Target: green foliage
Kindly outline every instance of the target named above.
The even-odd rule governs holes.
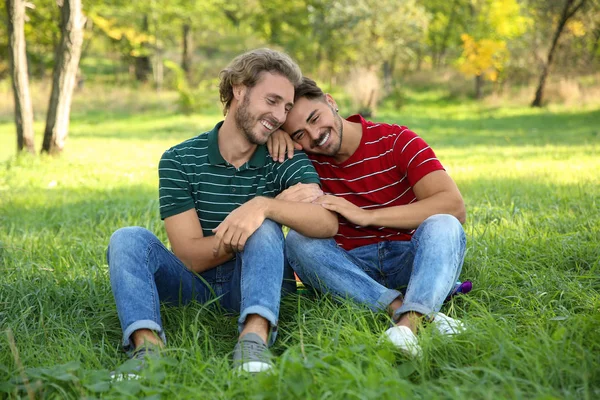
[[[214,88],[218,87],[218,82],[214,79],[204,80],[199,84],[195,90],[191,89],[186,77],[185,72],[179,65],[169,60],[165,60],[164,64],[174,75],[173,83],[175,89],[179,95],[177,103],[179,111],[185,115],[189,115],[195,112],[205,112],[214,108],[218,101]]]
[[[164,64],[167,68],[173,72],[175,77],[174,81],[174,85],[179,95],[178,105],[181,112],[187,115],[191,114],[192,112],[196,110],[196,103],[195,98],[189,87],[185,74],[185,72],[180,66],[169,60],[165,60]]]
[[[600,193],[596,175],[600,167],[599,109],[491,107],[469,101],[443,101],[444,91],[415,92],[405,87],[402,111],[384,102],[377,119],[407,125],[427,140],[459,186],[467,204],[468,250],[462,276],[475,282],[472,293],[455,299],[442,310],[465,321],[469,331],[449,341],[436,336],[425,326],[421,333],[425,358],[412,362],[378,338],[388,325],[388,317],[346,302],[336,303],[330,298],[304,295],[287,299],[282,306],[278,340],[274,348],[277,366],[274,373],[240,379],[230,369],[230,355],[237,337],[236,319],[211,306],[197,304],[161,310],[169,342],[167,358],[151,366],[143,380],[108,383],[108,373],[127,360],[119,347],[121,333],[109,282],[105,253],[110,234],[121,226],[136,225],[147,227],[166,243],[167,238],[158,214],[156,165],[164,149],[212,127],[221,118],[219,110],[190,116],[175,115],[169,106],[178,94],[122,89],[113,96],[93,88],[84,99],[75,99],[69,146],[62,158],[12,158],[14,129],[9,117],[0,121],[0,157],[3,161],[0,173],[0,398],[28,397],[24,375],[35,398],[199,398],[421,398],[596,398],[600,396],[600,346],[598,310],[600,306],[600,216],[597,212]],[[11,347],[8,330],[15,339]]]
[[[507,41],[518,37],[525,33],[530,24],[531,20],[522,14],[521,5],[515,0],[472,0],[473,15],[468,28],[461,36],[463,43],[463,52],[458,61],[458,65],[461,72],[468,76],[482,76],[489,81],[497,81],[505,65],[508,61],[510,54],[507,50]]]

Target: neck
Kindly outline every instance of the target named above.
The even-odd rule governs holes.
[[[352,156],[359,146],[362,138],[362,124],[348,121],[342,118],[342,123],[343,131],[342,140],[340,148],[338,152],[334,157],[337,163],[345,162],[350,156]]]
[[[218,145],[220,153],[225,160],[237,168],[248,162],[254,153],[257,147],[257,145],[250,142],[241,130],[236,126],[234,115],[235,110],[230,110],[227,115],[223,124],[219,129],[218,138]]]

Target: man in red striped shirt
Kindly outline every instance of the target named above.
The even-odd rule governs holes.
[[[462,323],[439,312],[441,305],[459,277],[463,263],[466,240],[462,225],[466,216],[463,199],[456,185],[425,141],[404,126],[370,122],[357,114],[343,120],[339,115],[335,100],[328,94],[324,94],[314,81],[305,77],[295,92],[295,104],[282,128],[289,134],[288,142],[284,144],[286,137],[281,132],[270,141],[271,153],[282,162],[286,148],[293,150],[290,140],[306,151],[321,179],[323,193],[300,184],[280,194],[280,199],[315,202],[339,215],[339,230],[334,239],[319,239],[306,237],[292,230],[285,239],[289,262],[303,282],[320,291],[355,300],[377,310],[388,309],[393,316],[394,325],[386,331],[387,337],[397,346],[410,355],[418,356],[422,353],[415,333],[423,316],[442,334],[453,334],[463,329]],[[403,296],[399,288],[406,288]]]

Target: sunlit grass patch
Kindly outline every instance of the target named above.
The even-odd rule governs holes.
[[[14,159],[14,128],[6,118],[0,121],[0,183],[0,350],[0,397],[27,397],[23,376],[29,378],[29,388],[38,397],[88,397],[275,398],[600,398],[600,224],[600,139],[597,121],[600,110],[559,107],[539,110],[515,107],[495,108],[470,102],[439,101],[442,94],[429,91],[399,111],[382,109],[377,118],[406,125],[425,137],[459,186],[466,202],[468,249],[462,276],[475,282],[471,294],[456,298],[442,310],[465,321],[469,330],[451,340],[437,336],[425,326],[421,334],[425,358],[413,362],[379,339],[389,322],[388,317],[347,302],[337,302],[327,296],[294,296],[283,301],[278,341],[273,350],[277,356],[275,372],[243,380],[230,371],[230,355],[237,336],[235,316],[225,315],[214,305],[191,304],[181,308],[164,308],[162,312],[169,342],[167,359],[153,367],[142,381],[109,384],[108,373],[126,359],[119,347],[121,333],[108,278],[105,253],[110,234],[120,227],[139,224],[167,240],[158,212],[156,165],[164,149],[212,127],[221,117],[217,109],[205,115],[180,116],[147,93],[130,94],[133,101],[117,102],[109,92],[74,113],[67,148],[60,158],[26,156]]]

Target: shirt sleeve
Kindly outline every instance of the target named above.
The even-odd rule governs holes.
[[[406,176],[411,186],[413,186],[426,175],[437,170],[445,170],[441,163],[437,158],[434,152],[424,140],[416,134],[405,127],[401,127],[402,133],[399,135],[394,143],[393,150],[394,158],[397,166]]]
[[[277,184],[281,191],[282,191],[298,183],[317,183],[320,187],[320,181],[313,165],[304,152],[295,150],[293,158],[285,161],[277,166],[276,175]]]
[[[159,163],[158,174],[159,172],[159,195],[160,215],[163,220],[168,217],[184,212],[195,207],[191,192],[191,187],[187,176],[175,151],[172,148],[163,154]]]

